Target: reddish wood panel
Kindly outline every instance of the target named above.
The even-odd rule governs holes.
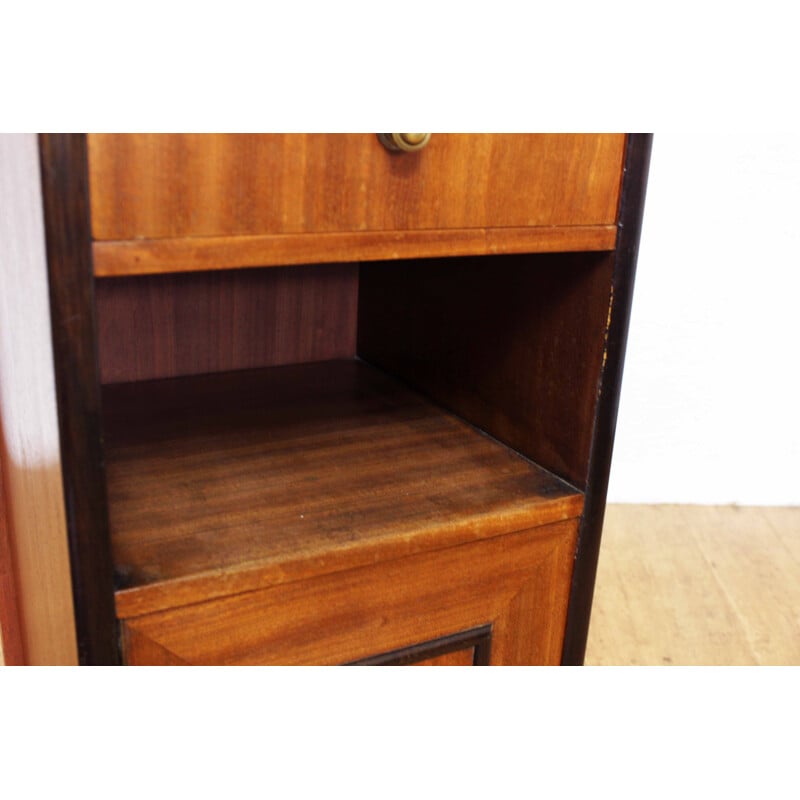
[[[5,494],[3,476],[3,449],[0,447],[0,664],[12,665],[24,665],[24,657],[16,590],[9,524],[9,517],[6,510]]]
[[[373,134],[270,134],[248,135],[214,134],[97,134],[88,136],[93,235],[96,240],[225,236],[268,234],[548,226],[611,225],[616,217],[625,136],[621,134],[434,134],[427,148],[417,153],[388,153]]]
[[[560,655],[577,528],[576,520],[382,563],[125,620],[126,663],[145,664],[154,645],[164,650],[172,658],[192,664],[222,665],[301,664],[341,664],[441,636],[452,631],[490,623],[492,627],[492,665],[558,664]],[[144,650],[137,644],[144,640],[154,643]]]
[[[123,654],[135,654],[131,660],[127,660],[126,664],[130,666],[140,665],[145,666],[187,666],[188,662],[180,658],[160,644],[147,636],[143,635],[132,627],[122,624],[121,629],[121,641]]]
[[[64,429],[70,427],[70,407],[64,405],[59,385],[65,362],[70,361],[75,392],[79,395],[87,375],[79,358],[71,361],[60,345],[80,341],[90,324],[91,311],[64,296],[81,293],[81,281],[62,269],[81,261],[80,232],[85,231],[88,252],[88,218],[74,167],[80,167],[80,157],[68,146],[38,148],[36,135],[0,135],[0,402],[0,455],[8,539],[6,552],[0,552],[0,571],[13,578],[14,597],[4,611],[16,609],[18,639],[15,643],[13,616],[3,620],[7,659],[35,666],[73,665],[77,663],[76,620],[81,617],[81,603],[85,598],[104,599],[92,592],[103,585],[103,574],[92,575],[93,586],[77,601],[70,566],[67,520],[92,520],[83,513],[96,502],[103,487],[84,485],[68,473],[71,455],[82,447],[91,452],[91,432],[82,442],[69,438]],[[90,428],[95,409],[91,397],[83,393],[79,405],[84,434]],[[107,603],[113,624],[113,596],[109,580]],[[101,559],[89,558],[85,566],[91,571]],[[94,617],[103,616],[105,608],[93,608]],[[70,502],[68,517],[65,513],[65,489]],[[79,352],[91,359],[92,346]],[[68,487],[86,490],[70,496]],[[94,555],[103,553],[99,542]],[[84,275],[91,281],[90,267]]]
[[[360,272],[358,354],[365,360],[387,370],[493,436],[581,488],[585,485],[611,292],[612,258],[607,254],[575,254],[452,259],[363,265]]]
[[[95,276],[106,277],[302,264],[507,253],[601,251],[614,249],[618,229],[614,225],[560,227],[472,229],[303,234],[156,239],[141,239],[129,241],[95,242],[93,248]]]
[[[234,271],[221,274],[196,274],[96,281],[96,297],[100,370],[103,383],[111,383],[353,357],[355,350],[358,281],[357,268],[350,265],[333,265],[322,268],[300,267],[291,269]]]
[[[103,398],[111,533],[115,565],[124,590],[117,592],[117,613],[124,617],[414,553],[580,516],[583,495],[381,373],[354,360],[106,387]]]

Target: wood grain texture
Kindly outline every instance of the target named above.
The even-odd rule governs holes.
[[[123,653],[130,654],[131,658],[125,660],[126,666],[188,666],[188,663],[163,646],[137,631],[131,626],[121,624],[121,638]]]
[[[719,506],[673,506],[611,505],[607,509],[586,658],[588,665],[800,665],[800,507],[782,508]]]
[[[125,620],[125,659],[128,664],[141,664],[145,656],[130,633],[154,643],[175,658],[191,664],[301,665],[346,663],[488,623],[492,625],[492,664],[555,664],[560,659],[564,620],[577,524],[575,520],[387,562]]]
[[[612,225],[440,230],[294,234],[195,238],[143,239],[128,241],[94,242],[93,249],[95,276],[105,277],[215,270],[233,268],[437,257],[510,253],[600,251],[614,249],[618,229]]]
[[[76,664],[77,656],[57,417],[41,186],[37,137],[29,134],[1,134],[0,139],[0,351],[0,457],[8,539],[0,554],[4,598],[0,598],[6,661],[47,666]]]
[[[322,268],[310,267],[270,270],[234,271],[218,274],[198,274],[98,281],[96,287],[100,372],[104,384],[353,357],[355,353],[358,277],[356,266],[333,265]]]
[[[358,354],[363,359],[391,372],[476,426],[579,487],[586,483],[591,437],[608,314],[612,260],[608,253],[455,259],[363,265],[360,272]]]
[[[0,665],[21,665],[25,663],[17,601],[16,581],[14,575],[14,566],[3,478],[2,449],[0,449]],[[0,441],[2,441],[2,426],[0,426]]]
[[[108,387],[104,391],[107,470],[113,552],[121,589],[115,598],[118,615],[125,617],[333,571],[577,517],[582,509],[582,495],[511,451],[414,394],[386,376],[354,360]]]
[[[248,135],[212,134],[89,135],[89,151],[93,237],[98,240],[115,240],[358,231],[393,231],[503,227],[614,225],[616,217],[625,136],[620,134],[435,134],[426,149],[416,154],[390,154],[372,134],[270,134]]]
[[[118,641],[113,602],[112,565],[109,538],[101,430],[100,390],[94,305],[85,136],[76,134],[42,134],[39,138],[57,402],[75,616],[80,663],[92,665],[112,665],[118,662]]]

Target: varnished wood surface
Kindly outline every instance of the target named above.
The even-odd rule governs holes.
[[[98,240],[116,240],[272,234],[547,226],[608,225],[615,224],[625,136],[621,134],[435,134],[423,152],[390,154],[371,133],[356,134],[270,134],[248,135],[214,134],[96,134],[88,136],[91,188],[93,237]]]
[[[0,457],[8,539],[4,548],[0,542],[0,584],[0,615],[8,663],[38,665],[74,665],[78,661],[72,603],[72,593],[53,369],[47,265],[43,236],[42,199],[37,136],[26,134],[1,134],[0,139]]]
[[[800,665],[800,507],[789,508],[718,506],[672,506],[610,505],[607,510],[586,657],[588,665]]]
[[[583,425],[591,434],[590,460],[588,467],[585,511],[581,523],[565,639],[563,661],[564,665],[579,665],[583,663],[591,612],[593,591],[601,537],[625,355],[652,143],[652,134],[628,134],[626,145],[624,177],[619,212],[620,235],[613,256],[613,271],[604,346],[602,370],[598,382],[594,418]]]
[[[550,227],[395,231],[224,236],[197,238],[142,239],[127,241],[94,242],[93,247],[95,274],[100,277],[203,271],[236,268],[321,263],[532,252],[567,252],[612,250],[615,245],[618,230],[612,225]]]
[[[39,143],[52,329],[53,356],[58,412],[64,499],[66,510],[76,634],[81,665],[114,665],[118,658],[117,626],[114,611],[111,555],[108,532],[107,501],[101,437],[100,391],[91,253],[86,139],[79,134],[40,134]]]
[[[713,506],[653,506],[612,504],[607,508],[592,618],[586,654],[586,665],[800,664],[800,633],[797,628],[796,609],[800,608],[800,508]]]
[[[372,562],[577,517],[582,509],[582,496],[546,472],[356,360],[136,384],[107,386],[103,397],[106,420],[106,454],[114,562],[125,590],[117,592],[117,612],[124,617]]]
[[[594,253],[456,259],[362,265],[360,274],[358,356],[399,376],[419,390],[543,466],[582,488],[585,484],[611,291],[611,255]]]
[[[297,267],[289,269],[254,270],[97,281],[96,290],[100,369],[103,383],[122,382],[354,357],[355,349],[358,280],[357,266],[332,265],[324,267]]]
[[[0,664],[21,665],[25,663],[22,641],[22,634],[17,605],[17,594],[8,518],[3,479],[3,452],[0,448]]]
[[[492,664],[554,664],[559,662],[577,524],[576,520],[385,562],[123,621],[123,635],[126,663],[141,664],[154,657],[161,663],[218,664],[342,664],[437,638],[455,631],[492,624]]]

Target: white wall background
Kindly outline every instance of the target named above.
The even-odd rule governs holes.
[[[799,505],[800,497],[800,135],[781,133],[655,133],[609,495],[609,502]]]

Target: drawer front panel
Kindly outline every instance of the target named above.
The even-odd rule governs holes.
[[[475,663],[485,640],[462,641],[458,649],[436,648],[436,640],[460,632],[491,628],[491,664],[555,664],[559,663],[577,529],[577,519],[484,541],[130,619],[123,621],[123,646],[127,664],[230,664],[263,665],[341,664],[372,659],[378,654],[398,655],[394,651],[411,650],[417,653],[403,663]]]
[[[389,153],[373,134],[224,134],[114,135],[89,135],[89,156],[93,235],[96,240],[116,240],[375,231],[419,231],[516,227],[609,225],[615,223],[625,137],[621,134],[433,134],[428,147],[417,153]]]

